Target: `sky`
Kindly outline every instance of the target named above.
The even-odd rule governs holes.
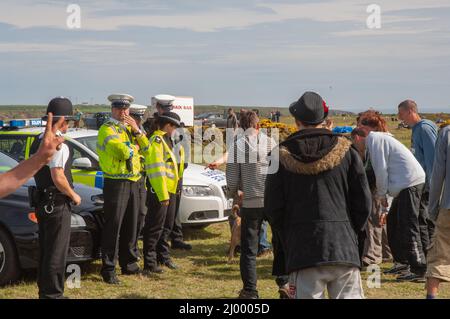
[[[73,0],[69,1],[37,0],[0,0],[0,105],[17,104],[46,104],[54,96],[68,96],[75,102],[106,103],[108,94],[120,92],[132,94],[140,104],[149,104],[151,96],[162,93],[195,97],[195,104],[206,104],[286,107],[307,91],[318,91],[332,108],[351,111],[360,111],[370,108],[395,112],[398,103],[407,98],[416,100],[421,111],[433,112],[450,111],[450,0],[442,0],[185,0]],[[370,14],[366,10],[371,3],[381,7],[381,29],[368,29],[366,22]],[[77,4],[81,9],[81,29],[67,28],[68,4]]]

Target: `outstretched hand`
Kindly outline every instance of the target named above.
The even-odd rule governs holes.
[[[60,131],[64,124],[64,117],[61,117],[52,127],[53,119],[53,114],[49,112],[46,127],[43,139],[37,152],[36,151],[36,156],[42,159],[43,162],[48,163],[52,158],[56,151],[60,149],[61,145],[64,141],[64,137],[60,136]]]
[[[212,170],[214,170],[218,168],[219,166],[220,165],[216,162],[213,162],[209,164],[205,167],[205,169],[208,168]]]

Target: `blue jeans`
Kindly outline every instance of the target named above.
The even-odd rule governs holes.
[[[272,249],[272,247],[270,243],[267,238],[267,231],[268,223],[265,219],[263,222],[262,220],[261,228],[259,234],[259,238],[258,253],[260,253],[265,250],[270,249]]]

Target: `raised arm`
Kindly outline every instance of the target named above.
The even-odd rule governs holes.
[[[27,180],[34,176],[43,166],[49,162],[60,145],[60,144],[64,142],[64,138],[56,135],[57,131],[61,129],[65,118],[60,118],[58,122],[52,127],[52,122],[53,116],[49,112],[45,133],[38,151],[31,157],[29,159],[22,162],[16,167],[5,173],[0,175],[0,198],[8,195],[24,184]]]

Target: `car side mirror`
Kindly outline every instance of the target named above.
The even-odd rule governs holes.
[[[92,163],[90,159],[86,157],[81,157],[83,158],[78,158],[73,161],[72,167],[77,168],[87,169],[92,168]]]

